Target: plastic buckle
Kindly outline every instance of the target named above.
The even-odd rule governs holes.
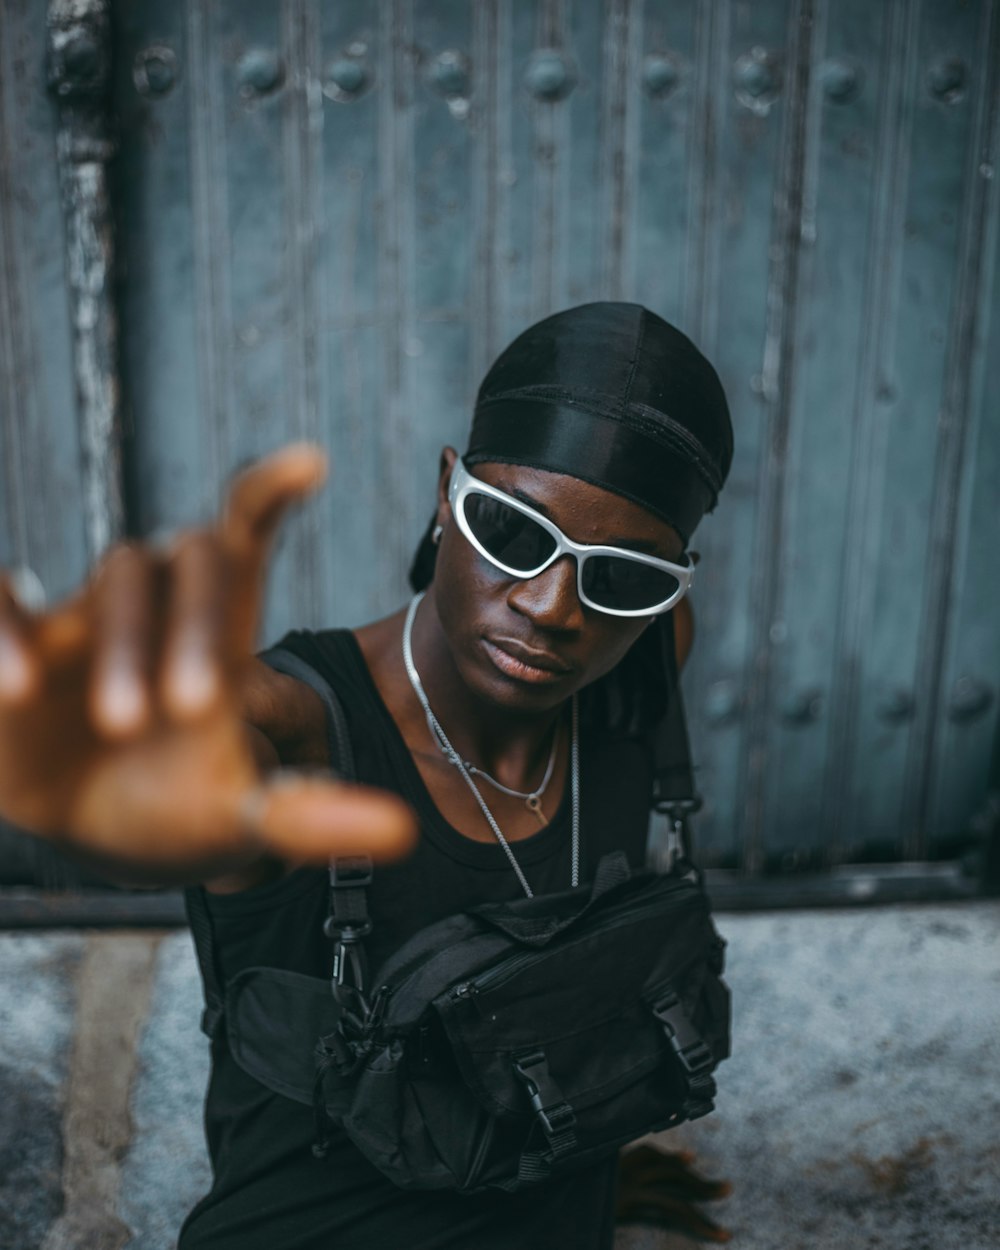
[[[367,855],[361,856],[334,858],[330,863],[330,881],[332,887],[363,888],[371,884],[373,877],[373,864],[371,858]]]
[[[576,1117],[571,1106],[561,1095],[550,1076],[544,1052],[539,1050],[513,1059],[515,1071],[525,1086],[529,1101],[547,1138],[552,1138],[569,1129],[575,1124]]]
[[[654,795],[653,808],[657,813],[667,815],[674,819],[683,821],[686,817],[699,811],[703,805],[703,798],[699,795],[682,798],[663,798],[660,793],[660,785],[658,781],[654,781]]]
[[[668,995],[653,1007],[653,1012],[663,1025],[670,1045],[688,1074],[694,1078],[710,1070],[714,1063],[714,1056],[710,1048],[694,1029],[675,991],[671,990]]]
[[[693,1076],[702,1072],[711,1067],[714,1061],[714,1057],[708,1045],[700,1039],[695,1045],[682,1050],[676,1038],[670,1038],[671,1042],[678,1057],[688,1073]]]

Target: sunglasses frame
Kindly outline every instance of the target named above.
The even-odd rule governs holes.
[[[568,538],[551,520],[520,501],[473,476],[461,461],[457,460],[453,468],[449,488],[449,503],[459,529],[472,546],[494,567],[519,580],[532,580],[567,553],[575,556],[577,571],[577,591],[580,602],[590,608],[607,615],[630,618],[656,616],[671,610],[689,590],[694,574],[694,564],[680,565],[645,554],[614,546],[579,544]],[[535,569],[525,572],[505,565],[484,548],[473,532],[465,513],[465,501],[469,495],[477,493],[496,499],[535,522],[556,541],[555,550]],[[667,572],[678,580],[678,590],[666,600],[652,608],[634,609],[615,609],[595,603],[585,593],[583,587],[583,567],[590,556],[605,555],[629,560]]]

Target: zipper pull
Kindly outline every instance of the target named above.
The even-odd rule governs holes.
[[[472,997],[475,993],[475,986],[470,982],[466,982],[458,985],[451,992],[451,998],[456,1001],[464,1000]]]

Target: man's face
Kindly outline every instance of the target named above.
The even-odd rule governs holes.
[[[485,701],[511,710],[540,711],[561,704],[568,696],[611,671],[643,632],[651,618],[610,616],[583,605],[578,598],[576,559],[566,554],[530,581],[510,577],[479,554],[458,528],[446,498],[455,453],[448,449],[443,460],[437,521],[443,526],[432,590],[458,672],[470,691]],[[549,517],[572,541],[619,546],[678,562],[684,546],[675,529],[640,506],[577,478],[523,466],[493,463],[474,466],[475,476]]]

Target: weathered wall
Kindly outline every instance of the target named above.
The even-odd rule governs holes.
[[[719,1112],[664,1141],[693,1145],[705,1170],[732,1179],[735,1195],[715,1213],[734,1229],[739,1250],[867,1250],[995,1250],[1000,1217],[1000,1153],[995,1130],[1000,1110],[1000,906],[986,903],[841,912],[720,917],[720,928],[730,941],[729,978],[735,1001],[734,1057],[720,1069]],[[7,988],[0,1004],[0,1246],[10,1250],[169,1250],[183,1215],[209,1182],[199,1123],[208,1047],[197,1028],[201,994],[187,934],[77,934],[0,938],[0,973]],[[620,1231],[619,1250],[664,1250],[679,1240],[633,1229]]]
[[[0,0],[0,563],[32,568],[51,595],[64,594],[122,525],[142,537],[191,523],[215,510],[223,482],[240,464],[293,437],[322,441],[335,461],[331,485],[289,524],[274,563],[266,629],[354,623],[400,606],[415,540],[430,515],[440,445],[462,442],[477,383],[492,356],[524,325],[558,308],[600,297],[639,300],[689,331],[719,368],[733,407],[737,453],[723,505],[697,532],[699,644],[690,662],[688,708],[706,803],[698,830],[703,863],[748,871],[959,855],[986,796],[1000,690],[995,530],[1000,497],[1000,177],[1000,10],[994,0],[426,0],[50,1]]]

